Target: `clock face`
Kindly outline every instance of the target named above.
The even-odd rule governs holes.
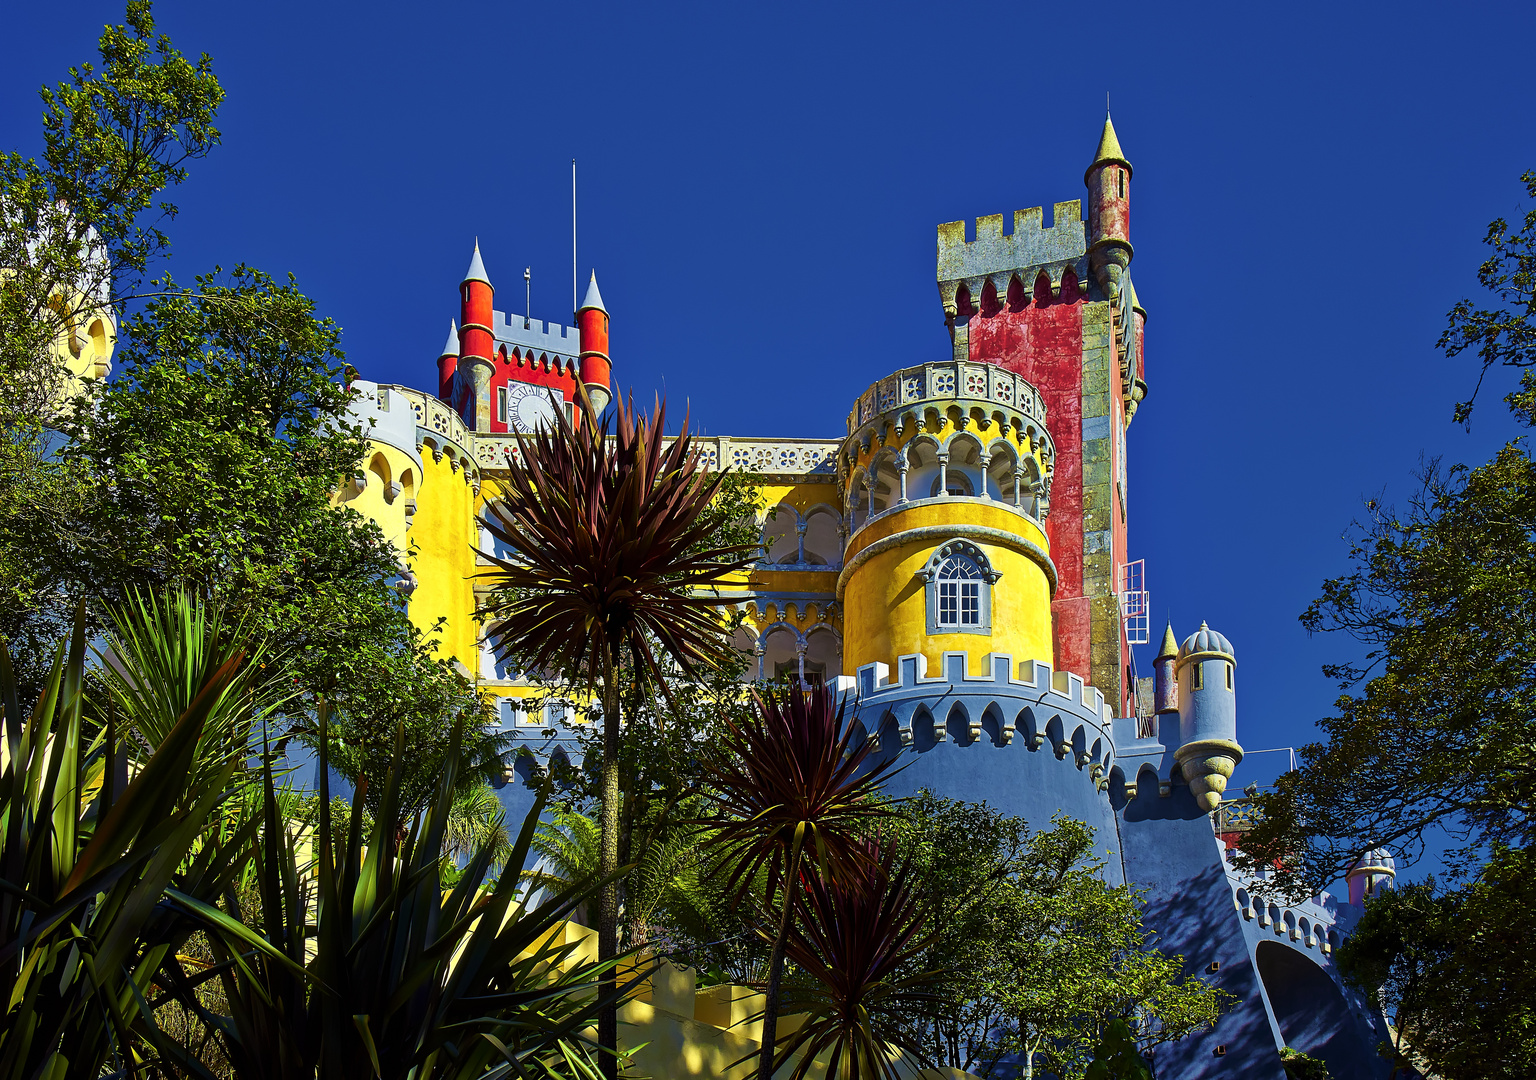
[[[556,418],[556,406],[549,388],[524,383],[508,385],[508,416],[509,426],[513,431],[525,434],[532,433],[540,427],[554,425]]]

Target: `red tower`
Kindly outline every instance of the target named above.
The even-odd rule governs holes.
[[[600,415],[610,399],[611,360],[609,354],[609,318],[596,282],[594,270],[584,302],[576,314],[580,337],[580,376],[596,415]]]
[[[575,328],[533,319],[528,313],[513,316],[494,310],[494,293],[476,243],[470,267],[460,285],[460,318],[439,360],[439,394],[474,431],[489,433],[525,433],[553,420],[559,411],[576,423],[582,422],[574,409],[579,379],[587,382],[595,403],[606,404],[609,378],[608,317],[593,279],[586,308],[582,309],[583,337]],[[591,345],[578,346],[579,337]]]
[[[997,364],[1024,377],[1041,391],[1056,452],[1045,528],[1058,578],[1052,601],[1057,669],[1077,673],[1115,703],[1118,715],[1130,715],[1133,686],[1120,597],[1128,555],[1127,426],[1145,392],[1141,331],[1145,318],[1130,281],[1129,188],[1131,169],[1108,119],[1086,176],[1086,216],[1081,201],[1056,203],[1049,228],[1039,207],[1014,212],[1012,233],[1004,233],[1002,214],[979,218],[969,241],[965,221],[939,225],[937,278],[956,360]]]
[[[452,404],[454,384],[459,352],[459,341],[456,321],[451,320],[449,333],[443,351],[438,359],[439,379],[439,399]]]
[[[460,286],[459,367],[463,369],[469,380],[460,379],[454,406],[476,431],[491,431],[490,383],[495,370],[494,310],[493,306],[494,290],[487,276],[476,240],[472,262]]]

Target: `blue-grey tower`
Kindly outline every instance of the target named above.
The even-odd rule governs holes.
[[[1235,678],[1235,654],[1229,641],[1202,622],[1200,629],[1181,644],[1175,663],[1178,688],[1179,744],[1173,756],[1199,807],[1209,812],[1219,806],[1227,781],[1244,753],[1236,737]]]
[[[1366,899],[1376,896],[1384,889],[1392,889],[1396,871],[1395,860],[1387,849],[1379,847],[1367,852],[1351,866],[1346,875],[1349,889],[1350,903],[1357,906],[1363,905]]]

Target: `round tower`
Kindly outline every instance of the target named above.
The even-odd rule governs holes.
[[[1363,905],[1366,899],[1376,896],[1383,890],[1392,888],[1396,871],[1395,860],[1387,849],[1378,847],[1369,851],[1354,863],[1346,874],[1349,890],[1350,904],[1358,906]]]
[[[609,354],[609,317],[596,282],[594,270],[584,302],[576,314],[580,337],[580,376],[596,414],[600,416],[610,399],[611,360]]]
[[[1227,781],[1244,754],[1236,738],[1235,679],[1235,654],[1229,641],[1202,622],[1199,630],[1185,640],[1179,650],[1174,664],[1178,685],[1179,745],[1173,755],[1198,804],[1208,812],[1219,806]]]
[[[454,380],[457,366],[460,345],[456,320],[451,320],[449,333],[442,352],[438,360],[439,376],[439,399],[451,406]]]
[[[1084,175],[1088,192],[1088,251],[1091,269],[1106,297],[1113,299],[1118,297],[1122,279],[1134,252],[1129,239],[1129,189],[1132,170],[1122,151],[1110,118],[1107,116],[1096,155]]]
[[[458,366],[464,368],[469,380],[469,394],[459,411],[466,424],[481,432],[490,432],[492,414],[490,382],[494,369],[495,344],[492,326],[494,289],[488,279],[476,240],[471,264],[460,286],[461,312],[459,332]]]
[[[942,362],[898,371],[868,389],[851,415],[839,459],[847,538],[836,592],[843,609],[843,672],[853,675],[863,664],[882,663],[894,669],[901,655],[923,655],[928,670],[937,673],[947,651],[967,654],[970,671],[982,671],[987,653],[1010,654],[1015,665],[1030,659],[1049,663],[1053,656],[1051,598],[1057,579],[1042,521],[1054,453],[1039,392],[1022,378],[999,367],[977,373],[976,365]]]
[[[1159,715],[1177,714],[1179,710],[1178,682],[1174,666],[1178,656],[1178,646],[1170,623],[1166,628],[1159,652],[1154,661],[1154,712]]]

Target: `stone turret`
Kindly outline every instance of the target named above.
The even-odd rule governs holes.
[[[1178,684],[1179,744],[1174,757],[1199,806],[1208,811],[1219,807],[1227,781],[1244,754],[1236,738],[1235,681],[1235,655],[1229,640],[1202,622],[1199,630],[1184,641],[1174,663]]]
[[[1089,193],[1087,238],[1090,267],[1106,297],[1114,300],[1119,296],[1122,279],[1134,252],[1129,239],[1129,187],[1132,170],[1121,149],[1111,120],[1107,115],[1100,142],[1093,161],[1084,175]]]
[[[1349,890],[1350,903],[1357,906],[1362,905],[1366,899],[1376,896],[1384,889],[1392,889],[1396,871],[1395,860],[1387,849],[1378,847],[1369,851],[1354,863],[1346,874]]]

